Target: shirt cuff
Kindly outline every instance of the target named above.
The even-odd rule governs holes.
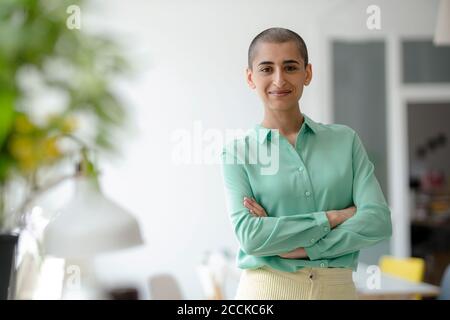
[[[325,236],[330,232],[331,228],[328,218],[325,211],[320,211],[322,212],[319,212],[315,215],[316,219],[317,226],[319,227],[319,234],[318,238],[311,242],[311,246],[312,245]]]
[[[331,226],[328,219],[325,211],[322,211],[317,213],[316,218],[316,222],[319,229],[318,237],[315,240],[314,238],[310,239],[311,245],[312,246],[306,247],[304,248],[307,254],[311,261],[312,260],[319,259],[320,255],[320,253],[317,245],[316,244],[318,241],[329,233],[331,229]]]
[[[320,259],[320,252],[317,244],[315,244],[309,247],[306,247],[304,248],[307,255],[310,260],[316,260]]]

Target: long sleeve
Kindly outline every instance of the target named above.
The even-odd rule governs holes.
[[[271,217],[267,211],[268,217],[253,217],[243,203],[243,197],[254,197],[247,173],[243,164],[238,163],[234,154],[225,149],[222,153],[222,169],[229,216],[236,236],[240,244],[241,249],[248,255],[259,256],[272,256],[288,252],[300,246],[310,245],[316,242],[330,232],[330,226],[325,212],[301,213],[287,216],[275,217]],[[229,158],[233,160],[230,164]]]
[[[314,244],[305,247],[306,252],[311,260],[326,259],[338,257],[361,249],[375,244],[390,237],[392,233],[390,211],[379,184],[374,173],[374,166],[370,161],[363,145],[356,131],[354,135],[352,151],[353,171],[353,191],[352,189],[353,202],[357,209],[355,215],[334,229],[327,235]]]

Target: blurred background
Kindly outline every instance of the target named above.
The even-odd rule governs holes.
[[[416,257],[425,263],[420,280],[440,287],[446,267],[450,264],[450,125],[450,1],[427,0],[369,1],[344,0],[320,1],[208,1],[110,0],[60,1],[4,0],[0,5],[0,223],[3,243],[0,251],[10,257],[15,247],[14,289],[9,288],[8,297],[28,299],[59,299],[62,291],[79,286],[83,275],[91,274],[91,287],[102,288],[101,295],[96,290],[92,297],[156,299],[171,298],[189,299],[232,298],[239,276],[234,259],[238,246],[228,218],[218,155],[224,142],[262,121],[263,108],[255,93],[248,88],[245,79],[248,46],[256,34],[270,27],[284,27],[299,33],[307,43],[314,76],[301,101],[301,110],[317,122],[347,124],[360,134],[392,211],[393,239],[361,251],[360,260],[368,265],[377,264],[384,255],[402,259]],[[9,279],[10,265],[0,271]],[[53,222],[56,228],[45,230]]]

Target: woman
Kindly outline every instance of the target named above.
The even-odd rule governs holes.
[[[390,211],[375,175],[373,165],[370,161],[358,135],[350,127],[335,124],[327,125],[315,122],[301,112],[300,101],[304,87],[310,84],[312,77],[312,67],[308,60],[307,48],[302,38],[293,31],[280,28],[271,28],[260,33],[251,43],[248,54],[247,82],[252,89],[256,90],[264,105],[264,119],[242,139],[237,139],[225,147],[222,154],[224,183],[226,188],[228,212],[240,247],[237,258],[238,267],[243,270],[236,296],[237,299],[357,299],[351,271],[356,270],[359,250],[391,237]]]

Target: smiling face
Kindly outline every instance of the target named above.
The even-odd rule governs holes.
[[[252,62],[252,69],[247,68],[247,82],[252,89],[256,89],[266,108],[279,111],[284,111],[299,107],[298,102],[302,95],[304,86],[309,84],[312,78],[312,72],[311,63],[304,67],[304,61],[296,45],[292,40],[288,42],[280,43],[261,42],[257,46],[256,54]]]

